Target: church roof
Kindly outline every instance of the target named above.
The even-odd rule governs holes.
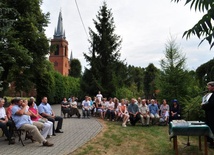
[[[65,31],[63,29],[63,20],[61,11],[60,10],[58,19],[57,30],[55,27],[54,38],[55,39],[65,39],[66,38],[65,35]]]

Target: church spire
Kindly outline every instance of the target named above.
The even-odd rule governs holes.
[[[57,28],[55,30],[54,35],[54,39],[65,39],[66,38],[65,35],[65,31],[63,31],[63,20],[61,10],[59,14]]]
[[[70,63],[73,58],[73,54],[71,49],[70,59]]]

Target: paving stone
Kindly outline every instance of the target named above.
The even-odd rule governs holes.
[[[56,136],[53,136],[47,140],[55,144],[54,145],[53,147],[43,147],[41,143],[40,145],[38,142],[33,143],[29,140],[24,140],[24,142],[25,146],[22,146],[21,142],[18,141],[18,137],[16,137],[16,144],[12,145],[8,145],[8,142],[4,141],[5,137],[0,137],[0,142],[1,150],[0,152],[6,155],[20,154],[25,155],[33,155],[37,154],[42,155],[50,155],[48,154],[57,155],[66,155],[72,152],[78,148],[79,147],[83,145],[98,134],[102,129],[102,125],[96,120],[97,119],[92,117],[89,119],[78,119],[78,118],[74,116],[71,118],[67,118],[63,120],[63,125],[62,129],[65,133],[56,133]],[[60,106],[61,105],[52,105],[53,110],[54,110],[56,115],[61,115]]]

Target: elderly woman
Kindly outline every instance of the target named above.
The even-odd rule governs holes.
[[[44,123],[44,126],[41,132],[41,134],[44,138],[51,137],[49,136],[53,135],[53,123],[49,121],[45,118],[44,118],[39,114],[37,109],[35,109],[35,105],[33,104],[36,104],[32,101],[29,101],[28,104],[29,108],[28,110],[31,114],[30,116],[32,121],[36,121],[34,122],[38,121]]]
[[[72,97],[72,102],[70,102],[70,110],[69,114],[71,118],[73,114],[74,115],[76,115],[79,119],[81,116],[81,115],[77,107],[77,106],[76,98],[74,97]]]
[[[173,101],[173,104],[170,108],[170,114],[169,121],[180,119],[180,108],[177,100],[175,98]]]
[[[160,107],[160,121],[159,119],[160,124],[158,125],[167,125],[169,117],[169,105],[167,103],[166,99],[163,99],[162,103]]]
[[[68,118],[69,117],[70,107],[69,103],[66,98],[63,98],[63,101],[61,103],[61,109],[65,119],[65,117],[66,113]]]

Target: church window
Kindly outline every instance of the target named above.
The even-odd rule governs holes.
[[[56,45],[56,49],[54,53],[54,55],[59,55],[59,45]]]
[[[67,58],[67,46],[65,46],[65,55]]]
[[[58,67],[58,62],[56,60],[54,63],[55,68],[57,65]]]

